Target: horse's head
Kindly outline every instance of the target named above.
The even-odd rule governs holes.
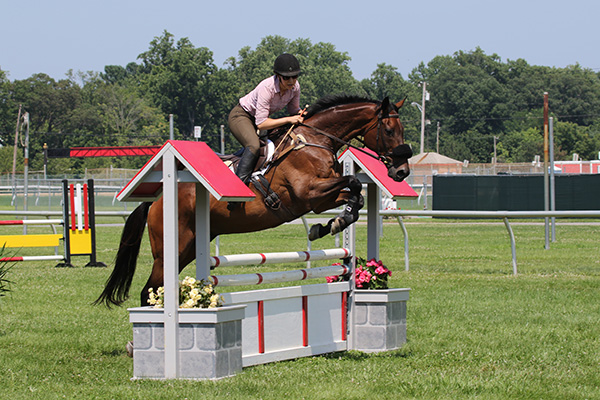
[[[377,123],[364,134],[364,141],[366,146],[377,153],[388,169],[388,175],[396,181],[401,181],[407,177],[410,173],[408,160],[412,155],[412,151],[409,145],[404,143],[404,128],[399,118],[398,111],[404,103],[404,100],[394,104],[386,97],[376,109],[376,113]]]
[[[304,126],[311,128],[316,137],[327,138],[323,143],[332,146],[332,151],[336,152],[343,144],[348,144],[353,138],[362,137],[366,147],[376,152],[379,158],[387,167],[389,176],[396,181],[401,181],[410,174],[408,159],[413,155],[410,147],[404,143],[404,129],[399,119],[398,110],[402,107],[404,100],[395,104],[390,102],[387,97],[381,102],[350,95],[335,95],[333,96],[325,96],[307,110]]]

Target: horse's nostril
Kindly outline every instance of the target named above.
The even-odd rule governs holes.
[[[407,168],[396,168],[398,169],[390,170],[388,174],[390,176],[389,177],[396,181],[400,182],[406,178],[410,174],[410,170]]]

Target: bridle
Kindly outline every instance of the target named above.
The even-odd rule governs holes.
[[[413,155],[411,147],[407,144],[399,145],[384,154],[380,154],[380,150],[379,148],[381,139],[381,144],[383,147],[383,141],[382,128],[384,119],[395,118],[399,119],[399,115],[395,114],[391,115],[388,112],[387,115],[378,115],[376,143],[377,147],[376,152],[380,161],[381,161],[389,168],[392,159],[395,157],[408,160]]]
[[[316,127],[303,123],[300,124],[324,136],[363,153],[384,163],[385,166],[389,168],[392,161],[392,157],[404,158],[408,160],[408,158],[412,157],[412,150],[408,144],[399,145],[384,154],[380,154],[380,143],[383,148],[383,120],[390,118],[399,118],[398,114],[390,115],[388,112],[387,115],[379,115],[376,123],[364,130],[364,132],[368,132],[377,124],[376,148],[377,157],[361,148],[354,145],[349,142]],[[306,143],[309,145],[325,148],[328,150],[333,151],[332,150],[324,146]],[[364,140],[357,138],[364,146],[365,144]]]

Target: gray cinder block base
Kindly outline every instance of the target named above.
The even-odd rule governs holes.
[[[244,316],[244,306],[209,309],[179,309],[180,318],[178,333],[178,377],[189,379],[217,379],[234,375],[242,369],[242,320]],[[165,374],[164,329],[162,309],[157,309],[146,307],[130,309],[130,320],[133,324],[133,371],[134,379],[146,378],[157,379],[163,379]]]
[[[392,350],[400,348],[406,341],[406,326],[407,304],[410,289],[390,289],[386,290],[356,290],[355,295],[354,326],[353,339],[353,349],[368,352],[379,352]]]

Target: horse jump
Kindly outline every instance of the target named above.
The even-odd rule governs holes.
[[[242,367],[339,351],[348,350],[348,302],[351,291],[349,282],[338,282],[334,283],[315,283],[299,286],[289,286],[237,292],[221,293],[227,307],[245,306],[245,315],[241,323],[241,351]],[[351,265],[346,264],[286,271],[233,275],[211,275],[214,285],[225,286],[260,285],[284,282],[294,282],[348,274],[351,270]],[[160,365],[155,365],[155,371],[149,371],[154,348],[162,346],[159,342],[145,348],[139,348],[135,343],[143,343],[148,334],[142,326],[134,327],[134,377],[161,376]],[[296,261],[337,259],[343,256],[347,262],[351,254],[348,249],[341,248],[309,252],[263,253],[262,264],[274,264],[286,260]],[[257,259],[257,254],[238,254],[230,256],[221,256],[225,265],[252,265]],[[234,261],[228,264],[226,258],[234,258]],[[314,258],[306,255],[312,253]]]
[[[67,180],[63,180],[63,219],[33,220],[20,220],[0,221],[0,225],[62,225],[63,233],[24,235],[0,235],[0,245],[6,248],[41,247],[55,247],[57,254],[60,241],[64,240],[64,255],[14,256],[0,258],[0,262],[39,261],[53,260],[62,261],[56,267],[72,267],[71,256],[90,256],[90,262],[85,266],[106,266],[105,264],[96,261],[94,201],[94,191],[93,180],[90,179],[83,187],[79,184],[75,185],[69,184]]]
[[[139,365],[142,377],[223,377],[235,373],[238,366],[255,364],[347,349],[348,315],[352,320],[354,288],[353,272],[350,267],[350,281],[258,290],[228,294],[225,300],[230,307],[200,313],[194,318],[185,310],[179,311],[177,283],[179,272],[195,258],[197,278],[208,278],[210,265],[210,240],[219,234],[249,232],[274,227],[313,211],[318,213],[346,204],[344,211],[325,226],[316,226],[311,232],[312,239],[343,231],[358,219],[358,209],[363,206],[358,178],[343,175],[336,156],[338,150],[359,135],[384,163],[391,178],[400,182],[409,172],[407,159],[412,155],[410,149],[403,141],[403,129],[396,113],[403,103],[392,104],[387,98],[382,102],[348,97],[323,99],[308,111],[305,122],[293,136],[304,138],[265,174],[272,190],[280,196],[281,208],[270,209],[259,190],[252,192],[222,164],[204,143],[168,141],[116,197],[123,201],[144,201],[126,221],[115,267],[97,303],[120,304],[127,298],[144,228],[148,224],[153,255],[155,259],[152,274],[140,297],[144,305],[149,288],[165,285],[164,310],[130,309],[130,321],[134,323],[134,361],[147,351],[149,358]],[[180,337],[179,322],[188,323],[204,338],[212,337],[198,349],[198,340]],[[224,202],[241,200],[248,202],[229,212]],[[307,322],[295,333],[287,331],[299,318]],[[185,366],[190,364],[202,373],[188,376]],[[196,323],[200,314],[202,320],[213,325],[208,332],[204,323]],[[153,332],[153,318],[164,333]],[[288,335],[297,341],[287,346]],[[256,340],[242,340],[242,332],[245,338],[255,336]],[[164,337],[164,341],[152,342],[156,337]],[[187,347],[200,351],[187,353]],[[307,272],[301,270],[300,275],[302,280]],[[151,370],[155,364],[161,371]]]

